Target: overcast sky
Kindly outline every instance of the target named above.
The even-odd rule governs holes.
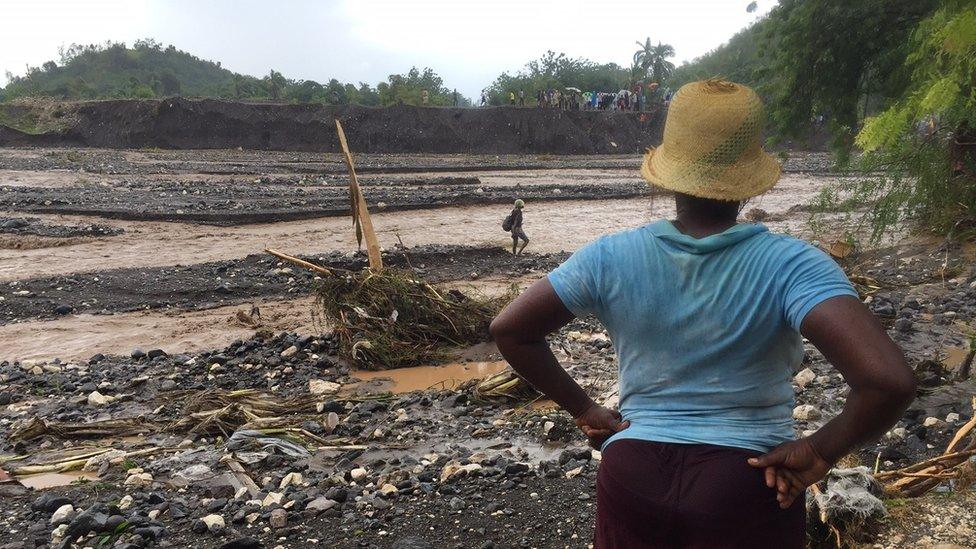
[[[131,45],[136,39],[150,37],[242,73],[261,76],[273,68],[289,78],[324,82],[333,77],[345,82],[364,81],[374,85],[392,73],[406,72],[411,66],[429,66],[442,76],[446,84],[473,98],[502,71],[515,72],[548,49],[598,61],[629,65],[638,40],[646,37],[674,45],[677,65],[715,48],[775,4],[773,0],[760,1],[757,12],[747,13],[748,0],[535,1],[529,0],[277,0],[0,0],[0,83],[6,84],[5,71],[23,75],[27,64],[35,66],[58,57],[58,46],[122,40]]]

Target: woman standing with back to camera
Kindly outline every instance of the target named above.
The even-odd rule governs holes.
[[[822,478],[842,456],[882,434],[895,423],[915,395],[915,380],[900,351],[859,298],[841,269],[826,254],[800,240],[769,232],[762,224],[736,223],[743,201],[768,191],[780,177],[780,164],[761,149],[762,104],[750,87],[711,79],[683,86],[672,99],[661,146],[648,152],[640,172],[648,182],[675,193],[676,217],[603,237],[578,250],[565,263],[526,290],[493,321],[491,330],[503,355],[524,378],[571,414],[592,445],[604,451],[597,482],[596,548],[673,547],[793,548],[805,545],[805,489]],[[592,314],[606,326],[619,359],[620,412],[597,405],[561,367],[544,338],[574,318]],[[842,412],[810,436],[794,440],[792,374],[803,358],[803,336],[816,346],[847,381],[851,391]]]

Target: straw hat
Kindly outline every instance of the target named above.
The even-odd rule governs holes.
[[[779,178],[781,167],[775,158],[762,150],[760,134],[763,121],[763,108],[759,96],[747,86],[714,79],[686,84],[678,90],[671,101],[665,126],[662,146],[647,151],[641,169],[642,175],[648,182],[670,190],[703,198],[737,201],[761,194],[771,188]]]

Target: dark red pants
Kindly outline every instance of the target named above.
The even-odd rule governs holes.
[[[788,510],[779,509],[774,491],[765,485],[762,469],[750,467],[745,461],[760,452],[711,445],[671,444],[624,439],[611,443],[604,452],[597,483],[597,520],[594,543],[596,549],[635,548],[784,548],[803,548],[805,544],[805,500],[801,495]]]

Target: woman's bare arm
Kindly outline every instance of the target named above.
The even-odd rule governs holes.
[[[592,444],[596,446],[615,432],[627,427],[628,422],[621,422],[620,414],[597,405],[560,365],[546,341],[546,336],[567,324],[575,316],[564,305],[547,279],[543,278],[532,285],[504,309],[491,323],[490,330],[500,351],[512,367],[535,388],[545,394],[573,416]]]
[[[845,296],[831,299],[814,308],[803,321],[800,331],[842,375],[851,389],[842,412],[810,437],[815,449],[832,464],[849,452],[881,436],[897,422],[914,398],[916,390],[916,380],[901,351],[889,337],[871,311],[854,297]]]
[[[914,397],[916,388],[914,374],[907,364],[901,351],[888,336],[872,313],[858,300],[851,296],[840,296],[829,299],[814,307],[802,322],[801,333],[814,344],[842,375],[851,389],[842,412],[809,437],[780,445],[761,457],[750,460],[751,465],[765,468],[767,485],[777,487],[780,504],[786,508],[808,486],[820,480],[834,463],[846,454],[879,437],[897,422]]]

